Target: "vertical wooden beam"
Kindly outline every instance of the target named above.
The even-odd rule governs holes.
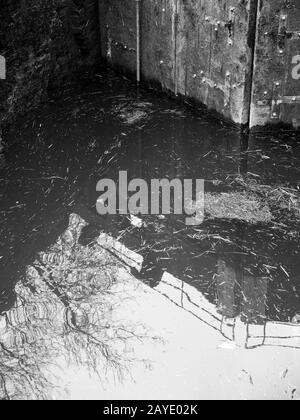
[[[251,106],[253,86],[254,71],[255,61],[255,50],[257,35],[256,30],[257,32],[258,7],[259,0],[250,0],[249,23],[248,37],[247,42],[250,52],[250,65],[246,69],[245,82],[244,105],[243,117],[244,125],[245,130],[249,130],[250,126]]]
[[[298,79],[293,76],[294,65],[293,61],[298,56],[300,49],[300,5],[299,0],[290,0],[286,2],[279,0],[259,0],[257,22],[253,81],[250,122],[250,129],[255,130],[260,130],[260,126],[268,125],[270,127],[282,124],[287,128],[300,129],[300,84]]]
[[[178,93],[178,83],[177,54],[177,41],[178,21],[178,0],[175,0],[175,6],[173,19],[174,19],[173,25],[174,25],[173,31],[174,55],[174,92],[177,97]]]
[[[0,79],[6,79],[6,60],[4,56],[0,55]]]
[[[136,35],[137,41],[136,49],[137,67],[137,72],[136,70],[137,76],[137,83],[139,84],[141,80],[141,59],[140,46],[141,44],[140,39],[141,35],[140,20],[140,9],[141,3],[140,5],[140,0],[136,0]]]

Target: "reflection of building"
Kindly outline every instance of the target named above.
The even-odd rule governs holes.
[[[263,324],[266,320],[266,309],[268,285],[269,279],[264,277],[259,278],[246,273],[239,269],[227,264],[224,260],[218,259],[218,272],[216,276],[218,304],[218,310],[225,318],[234,318],[240,314],[242,322],[253,324]]]

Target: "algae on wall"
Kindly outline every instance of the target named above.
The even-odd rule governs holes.
[[[97,0],[0,0],[0,54],[6,58],[7,66],[7,79],[0,81],[0,137],[1,135],[1,128],[13,122],[17,116],[23,115],[29,110],[37,106],[45,99],[50,88],[58,87],[71,78],[74,73],[82,69],[95,64],[98,57],[98,47],[99,46]]]

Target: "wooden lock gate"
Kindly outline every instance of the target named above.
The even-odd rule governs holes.
[[[137,77],[149,82],[153,81],[176,95],[181,95],[206,105],[209,109],[215,111],[221,116],[239,125],[255,128],[270,124],[282,123],[300,129],[300,0],[103,0],[99,0],[102,53],[113,65],[133,73],[137,72]]]

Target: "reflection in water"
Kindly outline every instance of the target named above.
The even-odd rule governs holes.
[[[218,264],[218,273],[216,276],[216,280],[218,300],[218,311],[225,317],[230,318],[234,318],[240,315],[242,321],[246,323],[257,324],[264,324],[267,319],[267,312],[266,314],[268,286],[269,279],[262,277],[258,278],[244,272],[237,268],[227,265],[225,261],[219,259]]]
[[[237,284],[235,271],[228,267],[224,261],[219,260],[218,265],[218,273],[216,276],[217,291],[218,299],[218,311],[225,317],[230,318],[234,318],[237,313],[237,306],[235,298],[235,289]]]
[[[120,272],[124,283],[124,273],[116,260],[95,243],[86,248],[78,243],[82,229],[87,223],[77,215],[73,214],[70,218],[69,227],[52,247],[38,255],[32,265],[27,267],[23,280],[15,286],[16,301],[13,307],[0,318],[1,337],[0,342],[1,351],[0,362],[1,369],[0,378],[0,399],[47,399],[52,393],[54,385],[57,389],[57,379],[53,372],[53,367],[65,366],[69,363],[85,367],[91,372],[97,372],[100,378],[108,368],[113,368],[113,374],[120,377],[125,374],[134,360],[130,354],[133,339],[141,340],[146,338],[143,326],[133,323],[113,320],[113,307],[120,304],[120,298],[114,291],[114,287],[118,285]]]
[[[107,356],[101,334],[106,331],[93,304],[101,305],[102,287],[106,287],[107,274],[102,278],[103,268],[98,266],[94,258],[104,260],[100,250],[89,246],[103,230],[143,256],[146,262],[140,278],[152,286],[159,284],[163,273],[167,271],[200,291],[213,306],[217,302],[219,312],[227,319],[240,317],[244,322],[258,326],[268,321],[280,323],[298,322],[300,309],[299,256],[300,207],[299,192],[300,144],[296,134],[277,136],[267,135],[240,137],[240,133],[204,115],[200,116],[168,99],[141,89],[137,98],[134,85],[110,73],[92,80],[84,80],[61,93],[61,97],[18,125],[7,139],[15,145],[2,156],[0,166],[0,276],[1,354],[2,393],[8,397],[42,392],[46,386],[41,366],[51,365],[57,354],[65,354],[94,367],[99,350],[98,332],[101,338],[100,352]],[[168,217],[144,216],[142,229],[132,226],[128,218],[115,216],[98,217],[95,207],[97,198],[96,185],[101,178],[117,179],[120,170],[128,170],[128,179],[142,178],[148,181],[159,178],[205,179],[207,205],[205,222],[200,226],[186,228],[183,217]],[[68,226],[70,213],[77,213],[83,222],[81,240],[76,225],[74,238]],[[54,349],[50,351],[50,343],[54,343]]]
[[[1,154],[1,149],[0,152],[0,169],[1,169],[5,168],[6,164],[5,156],[2,152]]]
[[[267,298],[268,282],[268,278],[256,278],[252,276],[248,275],[243,276],[241,291],[242,296],[242,300],[241,319],[248,323],[256,324],[260,324],[265,322],[267,318],[266,309]]]
[[[217,267],[217,272],[214,277],[216,285],[217,305],[218,313],[222,316],[221,327],[221,333],[227,338],[237,342],[248,349],[252,349],[262,346],[271,346],[288,347],[296,349],[300,349],[300,341],[299,317],[298,313],[290,317],[289,322],[280,322],[282,318],[273,314],[280,311],[278,304],[280,298],[272,277],[265,277],[251,274],[243,269],[240,264],[233,264],[232,259],[227,262],[219,257]],[[299,306],[297,305],[294,310],[299,311]]]

